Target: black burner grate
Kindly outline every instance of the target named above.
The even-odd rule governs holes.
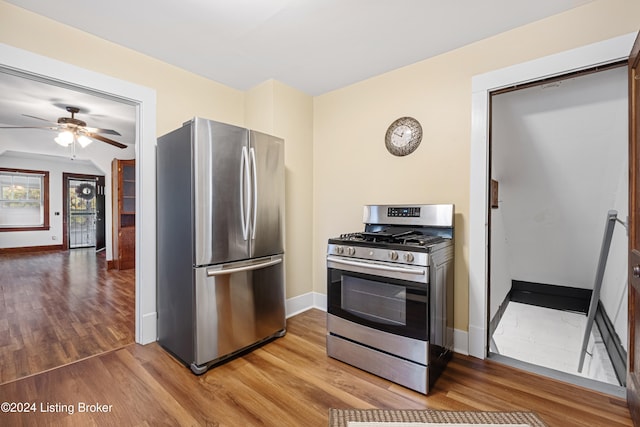
[[[339,239],[343,241],[358,242],[368,242],[374,244],[389,244],[413,246],[420,246],[422,247],[436,243],[444,240],[442,237],[434,235],[426,235],[411,230],[398,233],[392,233],[385,231],[367,232],[369,231],[342,234]]]

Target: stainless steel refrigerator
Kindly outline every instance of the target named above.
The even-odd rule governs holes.
[[[244,128],[195,117],[180,128],[159,138],[157,145],[157,272],[158,338],[161,345],[198,374],[204,373],[209,367],[272,338],[285,334],[284,244],[284,143],[282,139]]]

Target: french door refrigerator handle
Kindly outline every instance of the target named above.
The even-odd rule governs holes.
[[[252,146],[250,149],[252,170],[253,176],[253,207],[252,230],[252,240],[255,240],[257,219],[258,193],[257,170],[256,161],[255,150]]]
[[[213,268],[207,268],[206,273],[207,277],[211,277],[215,276],[226,275],[235,273],[255,270],[264,268],[278,264],[282,262],[282,257],[274,257],[267,260],[263,260],[250,264],[232,268],[217,267]]]
[[[249,176],[248,159],[248,155],[247,148],[243,146],[242,151],[240,170],[240,199],[241,221],[244,241],[248,239],[249,229],[249,211],[251,206],[250,197],[248,198],[247,209],[245,209],[244,198],[245,190],[248,189]]]

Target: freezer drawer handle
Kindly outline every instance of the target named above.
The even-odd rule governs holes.
[[[425,275],[425,269],[417,269],[401,267],[390,266],[377,264],[346,260],[331,256],[327,256],[327,261],[339,264],[350,266],[365,268],[374,270],[378,270],[394,272],[417,275]]]
[[[247,265],[239,267],[233,268],[224,269],[224,267],[212,268],[207,269],[206,273],[208,277],[223,275],[227,275],[235,273],[255,270],[264,268],[278,264],[282,262],[282,258],[276,258],[270,260]]]

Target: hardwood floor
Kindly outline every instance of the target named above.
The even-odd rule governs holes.
[[[455,354],[429,396],[425,396],[327,357],[325,349],[325,312],[310,310],[287,320],[287,335],[197,377],[156,344],[142,346],[135,344],[53,370],[9,383],[0,386],[1,401],[35,404],[35,413],[0,413],[0,425],[117,425],[296,426],[328,426],[328,408],[378,408],[503,411],[530,410],[537,412],[549,426],[632,426],[624,400],[549,379],[492,362]],[[89,408],[105,412],[87,412],[85,404],[100,405]]]
[[[4,383],[115,349],[134,342],[135,290],[134,270],[106,270],[104,255],[96,255],[94,248],[46,252],[2,254],[0,261],[0,383]]]

